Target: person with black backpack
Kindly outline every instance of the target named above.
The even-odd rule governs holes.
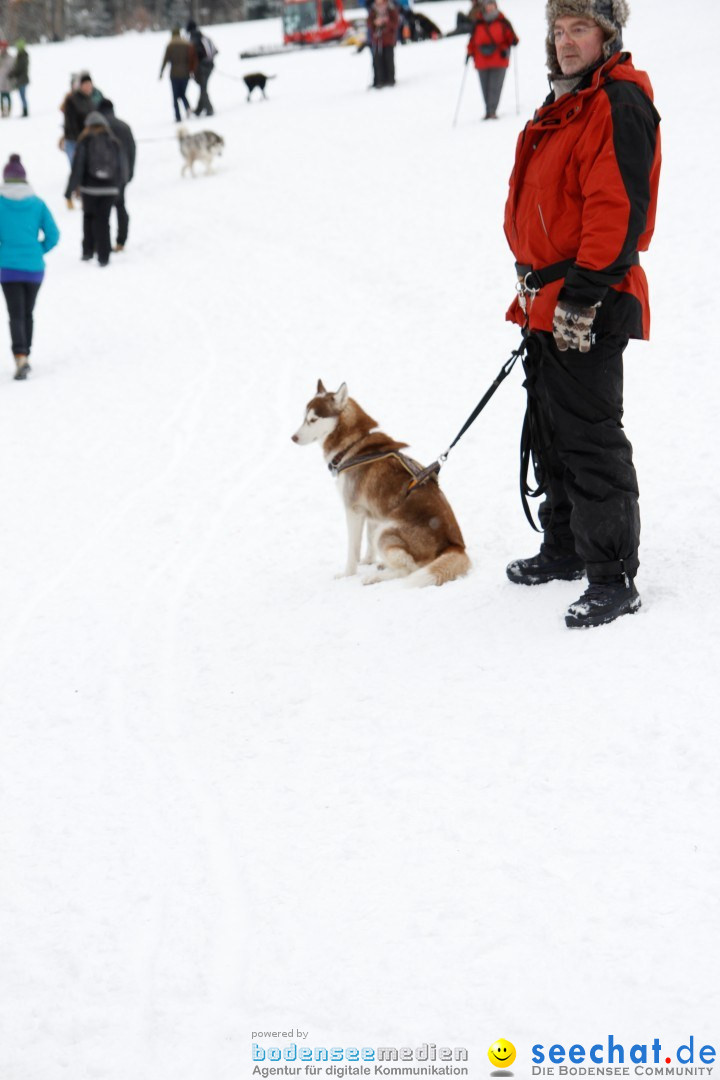
[[[186,28],[197,57],[197,65],[194,76],[199,86],[200,94],[195,113],[199,117],[204,111],[209,117],[215,113],[209,98],[207,89],[210,76],[214,68],[214,60],[218,51],[212,40],[201,32],[194,20],[189,20]]]
[[[82,259],[89,262],[96,253],[101,267],[108,266],[111,251],[110,230],[110,217],[111,211],[128,179],[128,168],[127,159],[116,136],[112,133],[107,119],[98,111],[91,111],[87,117],[85,127],[77,142],[70,179],[66,191],[66,198],[70,198],[73,192],[79,191],[82,196],[83,208],[83,226]]]

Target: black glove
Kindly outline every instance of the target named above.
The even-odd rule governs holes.
[[[600,302],[589,306],[575,303],[569,300],[558,299],[553,316],[553,334],[558,350],[563,352],[573,348],[583,353],[589,352],[592,342],[592,327]]]

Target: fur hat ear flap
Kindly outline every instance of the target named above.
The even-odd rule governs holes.
[[[317,385],[317,394],[323,394],[327,393],[326,389],[323,384],[322,380],[319,379]]]
[[[339,389],[334,395],[334,400],[336,405],[340,410],[344,407],[348,399],[348,389],[346,383],[342,383]]]
[[[547,64],[551,77],[561,73],[554,42],[554,31],[556,19],[565,16],[592,19],[603,29],[605,36],[603,53],[605,60],[623,48],[622,29],[628,21],[630,10],[627,0],[547,0],[546,9],[548,36],[546,40]]]

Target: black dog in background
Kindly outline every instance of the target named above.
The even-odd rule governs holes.
[[[268,80],[277,77],[273,75],[269,76],[262,73],[250,73],[242,77],[248,90],[247,101],[250,102],[252,93],[256,89],[260,89],[263,97],[266,98],[265,87]]]

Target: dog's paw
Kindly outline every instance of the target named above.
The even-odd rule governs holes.
[[[342,580],[342,579],[354,576],[355,571],[346,569],[339,572],[334,575],[334,580]]]
[[[373,574],[364,578],[362,583],[364,586],[371,585],[383,582],[385,579],[382,574]]]

